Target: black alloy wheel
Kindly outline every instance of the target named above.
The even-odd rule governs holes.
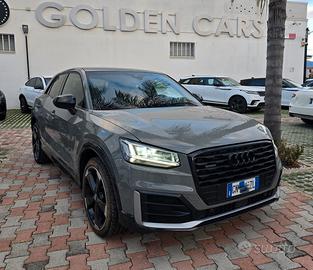
[[[240,113],[246,113],[247,111],[247,104],[246,99],[240,96],[235,96],[231,98],[229,102],[229,106],[232,111]]]
[[[47,163],[49,159],[48,158],[42,149],[40,134],[37,124],[35,123],[32,128],[32,145],[33,153],[35,161],[39,164],[43,164]]]
[[[90,224],[95,233],[102,237],[112,235],[121,231],[121,227],[118,220],[118,211],[111,180],[112,179],[106,168],[98,158],[92,158],[87,164],[84,171],[82,182],[82,192],[86,213]]]
[[[107,200],[107,192],[104,185],[102,177],[99,171],[94,166],[90,166],[85,173],[84,190],[84,201],[89,221],[91,222],[91,225],[100,231],[103,230],[108,213]]]
[[[20,108],[21,112],[25,114],[28,113],[30,112],[28,111],[30,111],[26,100],[24,96],[21,96],[20,99]]]

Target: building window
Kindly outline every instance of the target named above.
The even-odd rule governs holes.
[[[170,42],[170,57],[175,58],[191,58],[191,59],[195,58],[195,43],[187,42]]]
[[[0,53],[15,53],[15,40],[14,35],[10,34],[0,34]]]

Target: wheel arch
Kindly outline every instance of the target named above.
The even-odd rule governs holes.
[[[77,166],[79,174],[79,182],[81,186],[82,184],[83,175],[85,167],[90,159],[93,158],[99,158],[106,168],[110,176],[110,180],[113,187],[114,193],[116,200],[119,213],[122,208],[121,206],[121,202],[119,193],[116,180],[117,174],[117,169],[113,166],[115,166],[112,159],[109,155],[107,150],[106,150],[93,142],[89,142],[85,143],[80,152]]]
[[[228,101],[228,105],[229,105],[231,100],[236,97],[239,97],[245,99],[245,100],[248,105],[248,101],[246,97],[237,93],[235,94],[234,94],[230,97]]]

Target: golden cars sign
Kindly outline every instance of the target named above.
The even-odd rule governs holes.
[[[68,18],[73,26],[83,30],[89,30],[100,27],[107,31],[134,32],[138,30],[142,30],[146,33],[158,33],[167,34],[169,31],[177,35],[186,30],[181,29],[181,20],[186,18],[176,13],[169,13],[157,10],[145,10],[140,12],[127,8],[123,8],[113,11],[106,7],[102,7],[100,10],[88,5],[79,5],[69,8],[69,9],[61,4],[54,2],[44,2],[39,5],[36,10],[36,18],[39,23],[46,27],[53,28],[58,28],[64,26]],[[219,18],[213,17],[207,14],[195,15],[189,23],[193,32],[201,36],[214,36],[227,35],[230,37],[248,37],[260,38],[264,36],[264,24],[261,20],[261,16],[247,17],[243,17],[239,15],[229,16],[229,14]],[[89,17],[88,22],[80,20],[79,14],[82,12],[87,13]],[[114,17],[119,19],[111,20],[112,12],[118,13]],[[226,9],[233,13],[232,6]]]

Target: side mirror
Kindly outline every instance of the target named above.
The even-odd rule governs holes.
[[[71,112],[75,112],[76,100],[76,98],[72,95],[62,95],[54,98],[53,101],[54,105],[59,108],[64,109],[70,110]]]

